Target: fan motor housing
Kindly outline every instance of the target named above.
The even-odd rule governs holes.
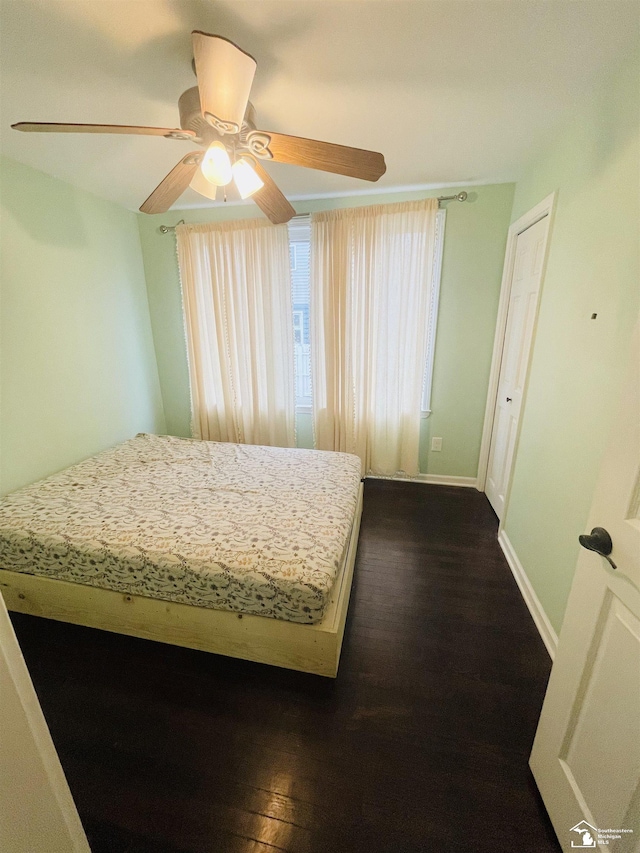
[[[229,140],[229,136],[221,134],[205,120],[202,114],[198,86],[186,90],[179,98],[178,104],[180,119],[180,128],[192,131],[196,134],[196,143],[206,147],[214,141],[221,141],[224,145]],[[252,104],[248,101],[240,135],[245,134],[255,128],[255,110]]]

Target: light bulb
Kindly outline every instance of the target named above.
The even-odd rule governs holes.
[[[245,199],[252,195],[265,185],[249,162],[245,159],[239,159],[234,164],[232,168],[233,176],[236,186],[242,199]]]
[[[232,175],[230,159],[225,147],[221,142],[215,141],[208,148],[202,160],[200,168],[205,178],[211,183],[220,186],[226,186],[232,179]]]

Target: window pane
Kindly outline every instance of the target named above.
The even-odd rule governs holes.
[[[311,406],[311,375],[309,327],[310,279],[310,223],[298,217],[290,221],[290,247],[294,335],[296,396],[296,406]]]

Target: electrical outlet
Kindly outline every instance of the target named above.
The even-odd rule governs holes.
[[[437,452],[442,451],[442,441],[443,441],[441,437],[433,437],[431,444],[431,450]]]

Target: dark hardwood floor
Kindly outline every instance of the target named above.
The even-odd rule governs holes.
[[[15,628],[94,853],[352,853],[418,853],[530,853],[560,850],[526,764],[551,664],[496,541],[497,521],[484,495],[470,489],[368,480],[356,572],[339,675],[336,681],[14,614]]]

